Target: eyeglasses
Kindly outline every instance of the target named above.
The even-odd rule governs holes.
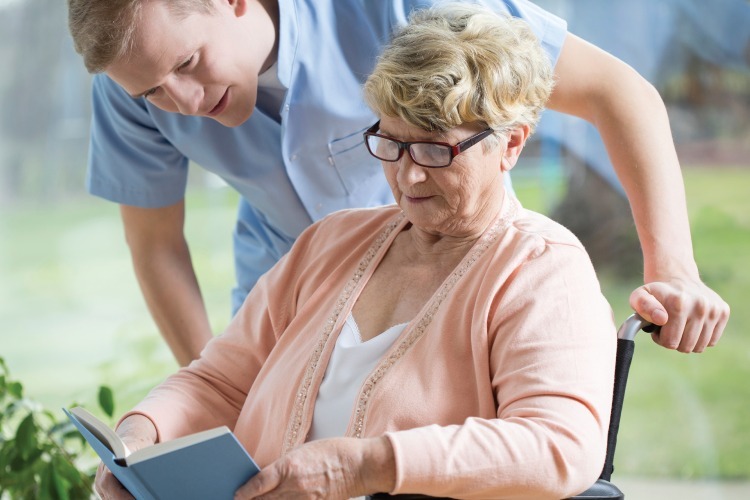
[[[408,151],[410,158],[418,165],[430,168],[442,168],[450,166],[455,157],[492,134],[493,130],[489,128],[455,145],[439,142],[424,141],[406,142],[399,141],[394,138],[376,133],[379,128],[380,120],[363,133],[367,148],[371,155],[380,160],[390,162],[397,162],[402,156],[404,151]]]

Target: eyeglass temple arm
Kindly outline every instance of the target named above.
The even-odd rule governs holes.
[[[481,141],[494,132],[492,129],[487,129],[481,133],[464,141],[457,144],[453,147],[453,155],[455,156],[471,147]]]

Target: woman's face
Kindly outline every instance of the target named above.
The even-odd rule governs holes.
[[[470,236],[483,231],[498,213],[504,192],[501,164],[506,148],[506,141],[502,138],[486,151],[480,142],[455,157],[450,166],[443,168],[428,168],[415,164],[406,151],[397,162],[382,162],[384,171],[396,201],[414,226],[429,233],[459,237]],[[398,118],[383,116],[380,123],[380,133],[402,141],[437,141],[454,145],[480,132],[486,127],[480,123],[465,124],[444,133],[427,132]]]

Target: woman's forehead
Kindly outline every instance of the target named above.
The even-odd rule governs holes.
[[[483,129],[480,124],[464,124],[446,131],[431,131],[425,130],[415,125],[410,124],[401,118],[397,117],[383,116],[380,121],[380,131],[384,134],[404,139],[419,140],[428,140],[445,141],[452,138],[461,137],[468,132],[475,132]]]

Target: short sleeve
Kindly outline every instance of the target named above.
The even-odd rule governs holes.
[[[118,203],[149,208],[168,206],[181,200],[184,195],[187,178],[188,159],[167,140],[154,123],[144,99],[134,99],[106,75],[99,74],[94,77],[92,92],[92,115],[88,170],[86,183],[89,193]]]
[[[526,0],[504,0],[501,2],[495,2],[487,0],[488,5],[500,3],[504,4],[510,14],[527,22],[539,40],[542,47],[549,57],[552,65],[555,65],[560,55],[567,33],[567,25],[566,21],[560,18],[536,5]]]
[[[480,0],[476,2],[498,13],[505,13],[523,20],[528,23],[532,30],[539,40],[543,49],[547,54],[552,65],[556,64],[562,49],[567,33],[567,22],[542,8],[526,0]],[[391,21],[394,27],[406,24],[409,14],[413,11],[441,4],[441,0],[403,0],[399,2],[393,2],[394,8]]]

